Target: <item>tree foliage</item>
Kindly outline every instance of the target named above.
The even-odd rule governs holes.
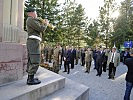
[[[124,41],[133,40],[133,4],[132,0],[126,0],[122,2],[120,6],[116,5],[115,0],[104,0],[104,5],[101,7],[99,7],[99,17],[95,20],[92,21],[87,18],[85,14],[84,9],[82,5],[75,2],[75,0],[65,0],[64,4],[60,4],[59,5],[58,0],[27,0],[25,3],[25,9],[27,9],[27,7],[33,7],[37,8],[37,12],[39,17],[45,18],[49,20],[52,24],[56,26],[56,30],[52,30],[48,28],[43,36],[43,41],[45,41],[49,43],[55,43],[59,42],[63,45],[83,46],[83,44],[87,43],[87,45],[92,46],[99,46],[100,44],[104,44],[109,47],[114,45],[114,42],[118,48]],[[119,7],[119,10],[120,14],[118,18],[113,18],[111,17],[112,13],[118,9]],[[25,12],[25,21],[27,18],[27,16]]]
[[[133,9],[132,5],[131,0],[126,0],[122,2],[119,10],[120,11],[120,15],[119,16],[116,20],[114,24],[114,32],[112,32],[112,37],[111,41],[115,41],[117,46],[120,47],[120,44],[121,46],[124,42],[125,41],[133,41],[133,26],[132,28],[133,24]]]
[[[85,23],[87,19],[86,18],[84,13],[84,9],[81,4],[78,4],[74,1],[72,1],[66,0],[63,5],[59,4],[58,5],[58,0],[27,0],[25,4],[26,8],[30,7],[34,7],[37,8],[37,12],[39,17],[45,18],[49,20],[50,22],[56,26],[56,30],[53,31],[49,29],[47,29],[43,38],[44,41],[57,43],[58,42],[62,43],[64,45],[69,45],[67,44],[78,46],[80,46],[80,40],[83,40],[83,36],[85,29]],[[27,18],[26,13],[25,15],[25,21]]]

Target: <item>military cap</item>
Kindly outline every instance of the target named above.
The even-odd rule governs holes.
[[[26,12],[33,12],[37,10],[34,8],[30,7],[28,8],[27,8]]]

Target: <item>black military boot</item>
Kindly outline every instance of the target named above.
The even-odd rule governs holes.
[[[40,80],[36,79],[34,79],[34,75],[28,75],[27,84],[30,85],[34,85],[42,83],[41,82]]]
[[[37,77],[33,79],[35,80],[40,80],[37,78]],[[30,76],[29,74],[27,80],[29,80]]]

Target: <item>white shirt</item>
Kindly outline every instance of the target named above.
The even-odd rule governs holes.
[[[114,53],[114,58],[113,55],[113,51],[111,56],[110,63],[112,60],[112,56],[113,58],[113,62],[114,64],[114,60],[116,53],[115,51]]]

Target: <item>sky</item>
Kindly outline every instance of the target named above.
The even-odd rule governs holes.
[[[99,6],[103,6],[104,3],[102,2],[105,0],[76,0],[77,3],[82,4],[83,8],[85,8],[85,12],[89,19],[92,18],[90,19],[94,19],[98,17],[99,13]],[[125,0],[115,0],[118,5],[120,5],[120,2]],[[116,10],[115,15],[113,15],[114,17],[118,16],[118,10],[117,12]],[[63,2],[66,0],[59,0],[59,2]]]

